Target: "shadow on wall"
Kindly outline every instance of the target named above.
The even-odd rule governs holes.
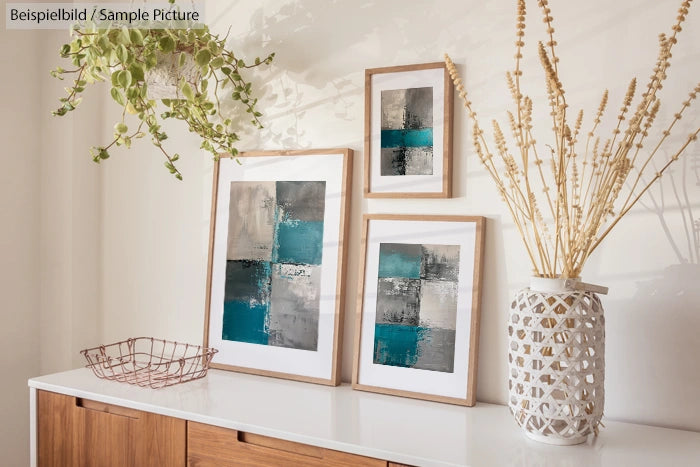
[[[606,353],[616,365],[608,367],[608,384],[625,389],[614,393],[619,396],[623,396],[623,400],[608,400],[608,407],[627,406],[627,413],[636,413],[637,421],[658,424],[658,420],[674,420],[674,428],[697,430],[696,414],[700,411],[700,401],[697,396],[697,389],[700,385],[697,358],[700,353],[700,311],[697,306],[700,301],[700,264],[682,264],[667,267],[658,278],[637,283],[638,291],[633,297],[615,304],[615,314],[608,314],[608,329],[618,329],[614,332],[608,332],[608,346]]]
[[[680,264],[700,264],[700,149],[684,155],[675,170],[670,170],[667,176],[657,181],[657,185],[640,202],[646,209],[655,213],[664,232]],[[679,217],[682,225],[682,229],[673,229],[669,226],[669,222],[678,223]],[[670,190],[672,195],[669,200],[665,193]],[[669,155],[662,160],[671,159]]]
[[[644,207],[654,213],[679,263],[666,267],[657,277],[636,282],[636,294],[615,304],[615,316],[608,315],[608,324],[612,318],[616,329],[630,331],[623,334],[624,344],[609,333],[609,354],[625,357],[615,360],[620,367],[609,373],[609,381],[614,384],[618,382],[635,395],[629,399],[640,405],[628,408],[639,414],[639,420],[651,423],[661,419],[674,420],[674,428],[698,430],[696,415],[700,410],[700,401],[697,396],[697,388],[700,384],[697,357],[700,353],[700,308],[700,215],[700,150],[683,157],[676,170],[660,180],[658,184],[643,200]]]
[[[246,127],[242,121],[234,122],[234,127],[245,140],[242,146],[296,148],[305,149],[318,144],[305,121],[312,121],[314,126],[363,121],[364,68],[442,60],[445,32],[428,26],[412,27],[413,22],[420,20],[424,25],[453,24],[464,17],[465,6],[453,5],[449,8],[436,8],[432,2],[420,0],[407,5],[396,0],[353,2],[338,0],[282,0],[263,2],[250,13],[246,33],[229,39],[245,57],[264,56],[272,52],[277,53],[271,68],[254,73],[255,82],[259,84],[260,106],[266,128],[259,132]],[[218,14],[222,25],[239,14],[240,9],[246,7],[240,2],[233,2]],[[362,145],[361,133],[352,143]],[[325,121],[318,122],[319,111]],[[397,8],[402,10],[401,16],[396,14]]]

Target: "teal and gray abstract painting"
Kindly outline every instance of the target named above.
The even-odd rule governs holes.
[[[459,245],[442,245],[381,243],[379,251],[378,282],[373,363],[378,364],[453,373],[454,369],[455,337],[456,328],[459,264]]]
[[[380,172],[382,176],[423,175],[433,175],[433,88],[429,87],[415,88],[381,91],[381,156]]]
[[[325,181],[242,182],[231,182],[230,194],[226,273],[222,338],[227,340],[313,351],[317,351],[325,200]]]

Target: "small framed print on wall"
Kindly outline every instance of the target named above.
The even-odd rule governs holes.
[[[340,383],[339,345],[342,335],[345,278],[344,271],[351,185],[352,153],[351,149],[323,149],[319,150],[245,152],[238,157],[238,161],[223,157],[215,165],[210,242],[204,345],[220,350],[211,367],[331,385]]]
[[[365,104],[364,197],[385,198],[451,198],[452,131],[453,111],[452,84],[444,62],[370,69],[365,70]]]
[[[352,384],[355,389],[471,406],[475,403],[480,294],[485,221],[483,217],[440,216],[364,215],[356,333]]]

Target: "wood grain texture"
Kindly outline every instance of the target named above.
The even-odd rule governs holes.
[[[351,381],[353,389],[412,398],[465,406],[474,406],[476,401],[476,377],[478,358],[478,344],[480,317],[481,287],[483,273],[485,218],[480,216],[424,215],[378,214],[364,214],[361,241],[361,252],[359,268],[355,323],[355,335],[352,377]],[[359,382],[360,353],[362,336],[362,316],[364,305],[364,295],[369,228],[370,220],[457,222],[471,222],[476,223],[474,261],[474,270],[472,294],[472,310],[469,341],[469,370],[467,378],[466,398],[458,398],[366,385]]]
[[[186,456],[186,421],[174,418],[84,399],[38,390],[38,463],[39,467],[50,466],[170,466],[184,465]]]
[[[351,149],[346,149],[343,168],[344,174],[341,191],[341,209],[339,234],[338,269],[336,288],[336,302],[332,377],[332,385],[338,385],[341,381],[342,359],[341,352],[343,344],[343,339],[347,274],[347,260],[349,247],[350,205],[352,194],[352,180],[354,153]]]
[[[470,329],[469,348],[470,349],[469,360],[467,406],[474,406],[476,402],[477,376],[478,364],[478,354],[480,327],[482,286],[484,263],[485,239],[486,219],[481,217],[475,220],[477,226],[475,251],[474,258],[474,272],[472,294],[472,313]]]
[[[336,289],[335,318],[332,361],[331,371],[328,378],[324,378],[303,376],[292,373],[265,370],[222,363],[211,363],[209,367],[225,370],[332,386],[338,386],[341,381],[341,356],[342,336],[345,304],[346,264],[348,245],[350,206],[352,183],[353,151],[348,148],[329,148],[323,149],[272,151],[248,151],[240,153],[238,157],[305,156],[322,155],[343,155],[343,173],[341,190],[338,262]],[[211,295],[214,242],[216,227],[217,197],[219,181],[220,163],[218,160],[215,164],[212,194],[212,207],[211,212],[205,309],[204,346],[209,347],[209,327],[211,308]],[[228,155],[222,154],[222,158]]]
[[[244,465],[256,467],[291,466],[303,466],[316,467],[387,466],[386,461],[354,455],[283,440],[213,426],[194,422],[188,422],[187,463],[188,467],[228,467]]]
[[[39,467],[59,467],[75,465],[72,436],[72,399],[65,396],[40,390],[37,394],[37,458]]]
[[[213,267],[213,261],[214,243],[216,228],[216,218],[217,202],[218,184],[220,163],[217,160],[214,165],[213,173],[212,192],[211,198],[212,204],[210,214],[210,227],[208,253],[208,263],[206,278],[205,315],[204,335],[203,338],[204,347],[207,348],[209,340],[209,326],[211,302],[212,271]],[[210,367],[215,367],[211,363]]]
[[[406,199],[427,198],[452,198],[453,127],[454,113],[454,105],[453,84],[444,62],[433,62],[431,63],[373,68],[365,70],[364,102],[365,106],[364,125],[365,130],[364,139],[364,167],[363,194],[365,198],[402,198]],[[406,72],[422,70],[440,68],[444,69],[443,86],[444,91],[443,138],[443,162],[442,185],[441,191],[423,192],[371,192],[371,152],[372,76],[376,74]]]

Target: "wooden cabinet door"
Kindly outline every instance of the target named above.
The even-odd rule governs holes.
[[[203,424],[188,421],[187,449],[188,467],[222,467],[243,466],[266,467],[289,466],[322,467],[388,466],[386,461],[277,439]]]
[[[92,467],[184,466],[186,461],[186,421],[108,404],[44,391],[38,391],[38,467],[88,466]]]

